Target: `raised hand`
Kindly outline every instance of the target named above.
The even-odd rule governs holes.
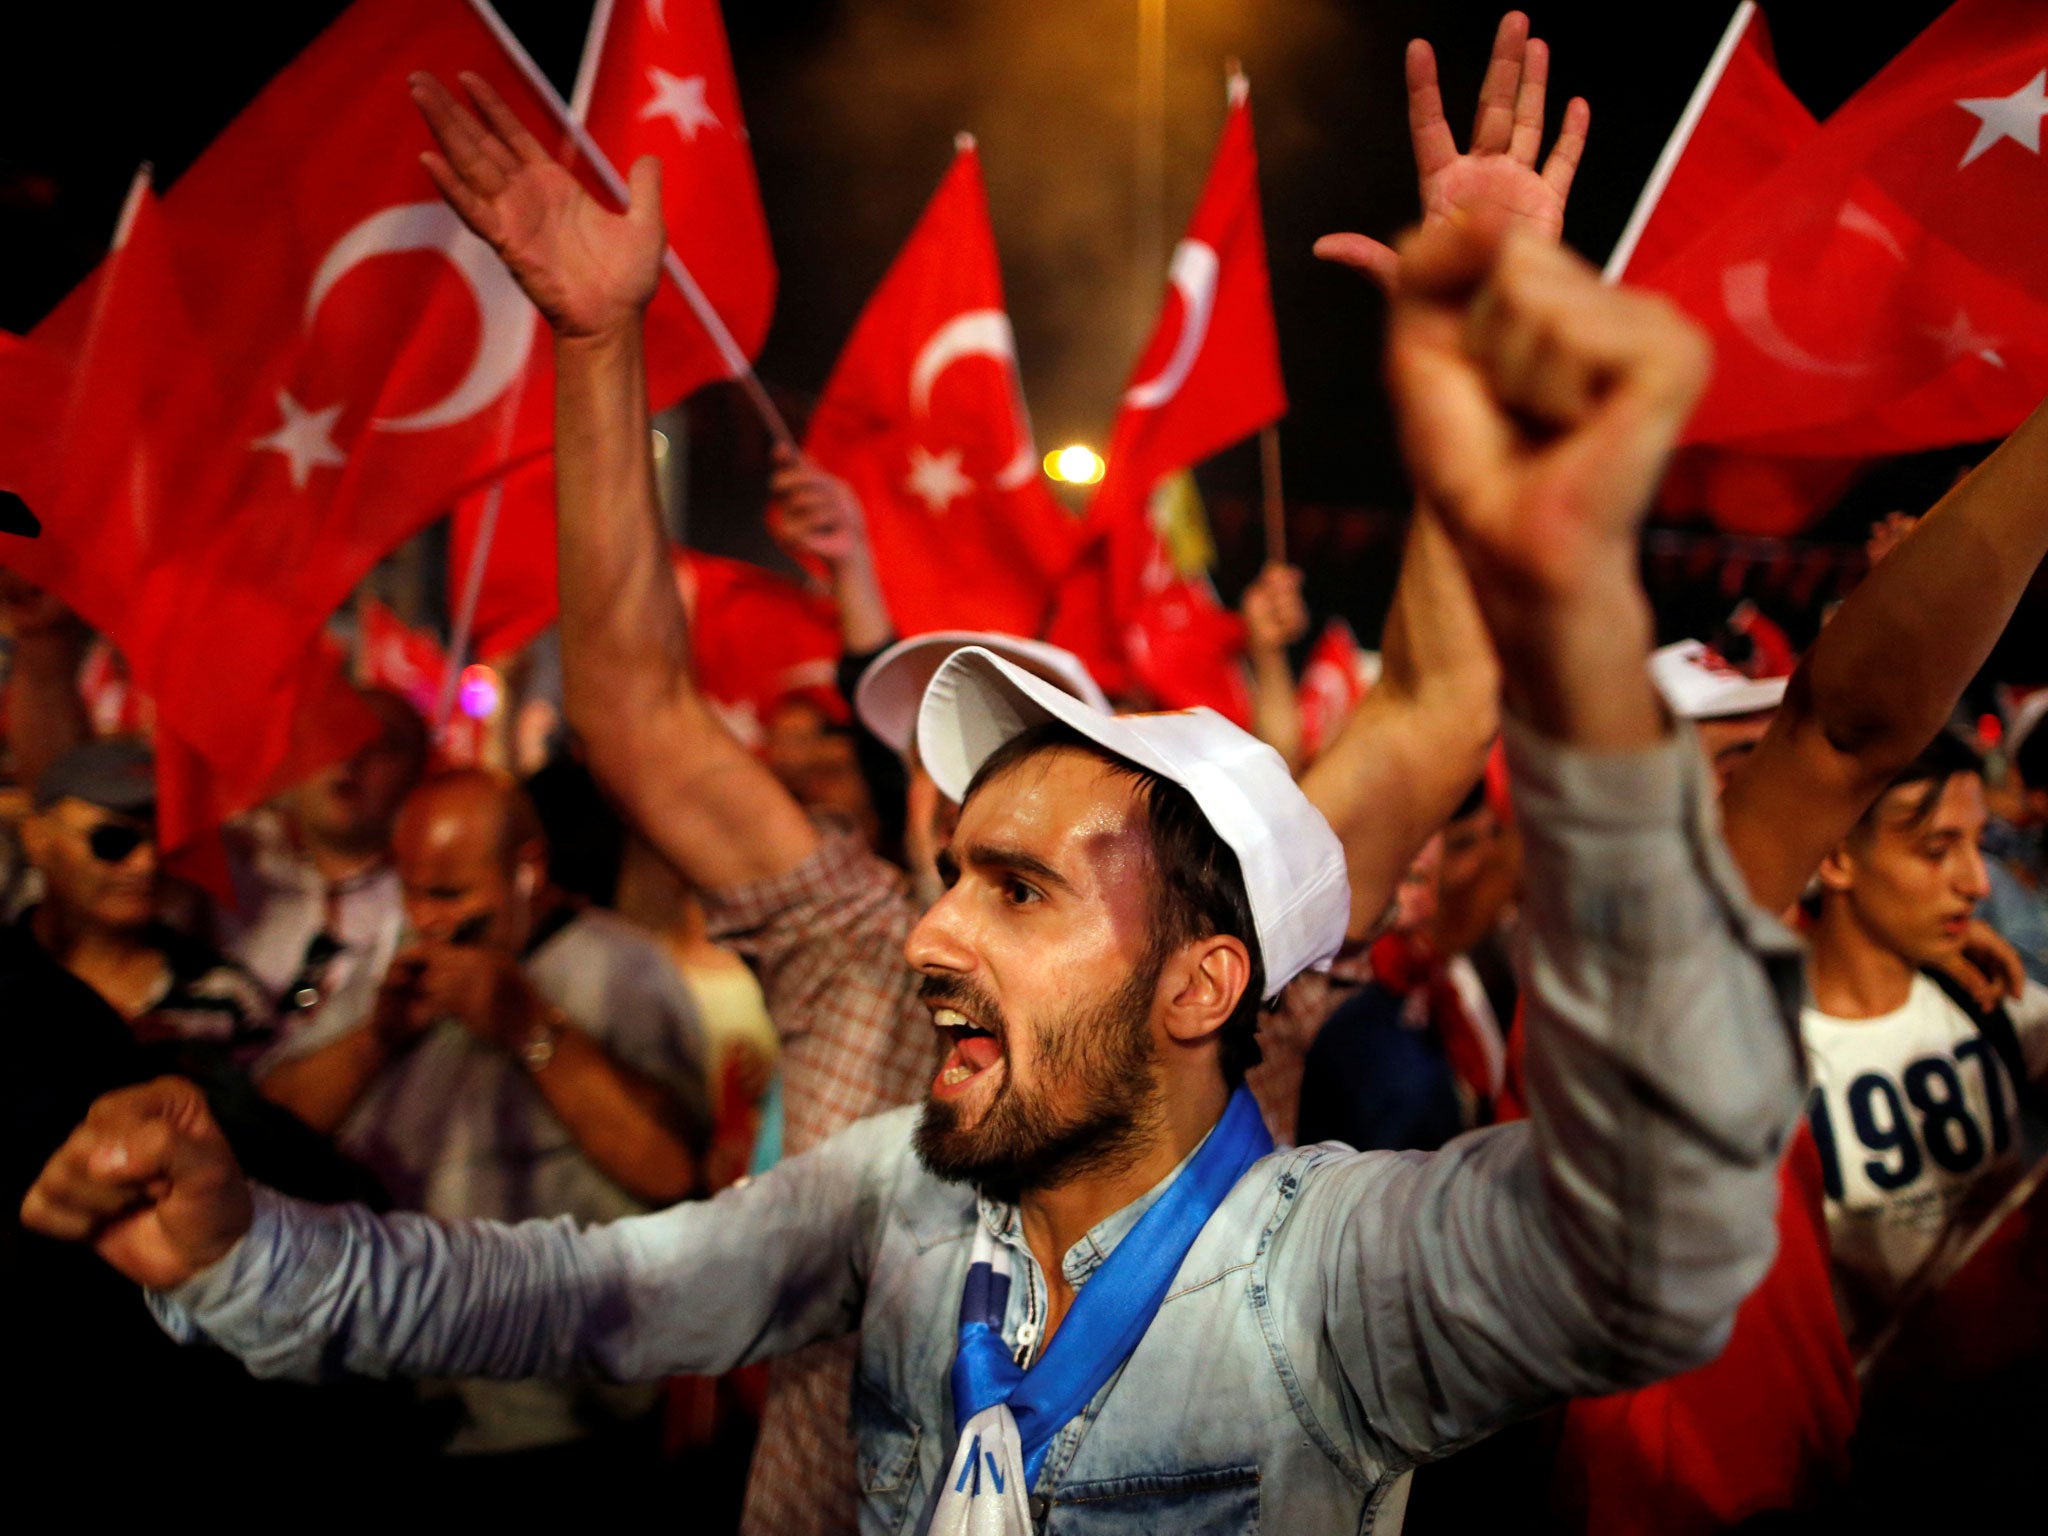
[[[467,72],[458,77],[476,111],[472,112],[431,75],[410,76],[411,93],[442,151],[423,153],[422,162],[445,198],[471,229],[495,250],[558,335],[598,335],[636,322],[658,285],[665,246],[658,161],[644,156],[629,173],[630,206],[624,214],[609,213],[539,143],[485,80]]]
[[[1568,102],[1558,137],[1539,171],[1549,59],[1547,43],[1529,36],[1528,17],[1511,11],[1501,20],[1479,98],[1470,147],[1460,154],[1443,109],[1433,48],[1418,38],[1407,47],[1406,70],[1411,138],[1416,160],[1424,228],[1459,215],[1496,217],[1554,241],[1561,237],[1567,198],[1589,131],[1590,108],[1582,97]],[[1399,278],[1399,257],[1392,247],[1359,233],[1327,235],[1316,243],[1316,254],[1364,273],[1391,293]]]
[[[869,555],[862,505],[849,486],[794,449],[777,448],[770,483],[770,532],[793,555],[813,557],[834,568]]]
[[[1571,593],[1595,561],[1634,563],[1636,535],[1666,459],[1706,380],[1711,353],[1701,332],[1657,295],[1603,285],[1595,269],[1567,250],[1494,217],[1488,224],[1445,220],[1402,241],[1402,273],[1388,340],[1388,373],[1407,459],[1419,492],[1438,508],[1478,583],[1560,595]]]
[[[247,1182],[197,1087],[181,1078],[164,1078],[103,1096],[92,1105],[86,1119],[50,1160],[24,1200],[20,1218],[26,1228],[62,1239],[87,1242],[121,1273],[150,1288],[167,1289],[187,1280],[227,1254],[249,1228],[253,1210]]]
[[[1310,618],[1301,592],[1302,572],[1289,565],[1275,563],[1266,565],[1246,588],[1238,608],[1246,627],[1247,649],[1254,653],[1283,652],[1306,633]]]

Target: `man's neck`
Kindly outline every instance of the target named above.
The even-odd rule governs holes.
[[[1824,901],[1809,960],[1809,976],[1815,1007],[1832,1018],[1853,1019],[1877,1018],[1895,1011],[1906,1004],[1917,969],[1910,961],[1877,941],[1863,926],[1846,902],[1832,898]]]
[[[1061,1265],[1067,1251],[1094,1227],[1152,1190],[1186,1159],[1216,1125],[1229,1102],[1229,1091],[1218,1077],[1197,1092],[1165,1094],[1160,1121],[1138,1153],[1112,1169],[1082,1175],[1055,1188],[1025,1192],[1019,1199],[1019,1213],[1026,1240],[1047,1281],[1048,1314],[1042,1336],[1048,1341],[1072,1303],[1074,1293]]]
[[[164,959],[145,931],[109,929],[94,925],[65,923],[49,901],[36,907],[29,921],[39,945],[61,966],[85,982],[125,1016],[133,1015],[138,998],[161,971]]]

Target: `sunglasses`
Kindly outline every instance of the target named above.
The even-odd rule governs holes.
[[[97,860],[115,866],[124,861],[143,843],[153,841],[153,835],[150,831],[120,822],[101,822],[84,835],[88,846]]]

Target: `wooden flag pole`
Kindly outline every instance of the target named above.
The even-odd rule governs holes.
[[[1260,438],[1265,544],[1267,564],[1272,565],[1286,564],[1286,527],[1278,423],[1272,423],[1261,429]]]

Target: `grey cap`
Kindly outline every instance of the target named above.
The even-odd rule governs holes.
[[[46,768],[35,784],[34,804],[41,811],[66,798],[77,799],[122,815],[143,816],[154,810],[156,799],[153,753],[146,742],[130,737],[92,741],[69,750]]]

